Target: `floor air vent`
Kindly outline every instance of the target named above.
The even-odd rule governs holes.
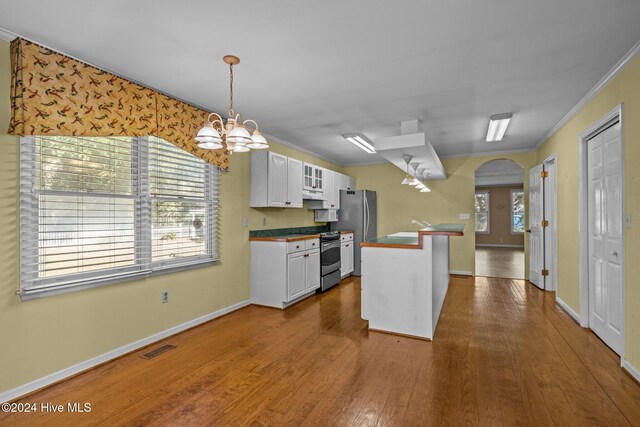
[[[172,349],[176,348],[176,346],[167,344],[146,353],[140,356],[141,357],[145,359],[151,359],[159,355]]]

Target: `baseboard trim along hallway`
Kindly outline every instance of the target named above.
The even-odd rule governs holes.
[[[640,383],[640,371],[637,369],[629,362],[623,357],[622,359],[621,357],[621,367],[639,383]]]
[[[7,391],[0,394],[0,402],[7,402],[58,382],[67,378],[134,351],[158,341],[219,317],[250,305],[250,300],[246,300],[183,323],[136,341],[117,348],[95,357],[58,371]]]
[[[581,324],[580,320],[580,316],[566,303],[560,298],[556,296],[556,302],[570,317],[580,325]]]

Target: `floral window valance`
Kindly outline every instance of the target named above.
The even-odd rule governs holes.
[[[229,153],[225,150],[205,150],[198,148],[193,138],[208,116],[209,112],[163,94],[18,37],[11,44],[11,63],[12,69],[10,134],[18,135],[95,136],[140,136],[151,135],[159,137],[225,170],[229,167]]]

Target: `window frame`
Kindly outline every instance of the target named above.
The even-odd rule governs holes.
[[[524,189],[511,189],[510,192],[510,231],[512,235],[523,235],[525,231],[523,226],[523,231],[514,231],[513,227],[514,225],[514,211],[513,207],[514,195],[515,192],[521,192],[523,195],[523,203],[522,201],[523,209],[522,213],[523,217],[523,222],[524,224],[525,208],[525,194]]]
[[[214,265],[219,262],[218,234],[219,215],[220,173],[219,168],[203,160],[205,168],[205,196],[204,201],[206,220],[206,255],[189,256],[172,260],[153,261],[151,208],[154,200],[149,191],[149,137],[131,137],[131,196],[125,196],[109,193],[101,193],[47,189],[37,189],[36,174],[36,139],[41,136],[22,136],[20,140],[20,182],[19,186],[20,238],[20,287],[19,294],[22,300],[28,300],[154,276]],[[39,197],[48,194],[60,194],[72,196],[94,196],[123,197],[133,201],[134,245],[134,265],[122,266],[42,278],[38,278],[38,268],[31,268],[24,267],[26,257],[39,257],[41,247],[39,237],[40,218]],[[83,139],[90,138],[79,136]]]
[[[476,234],[491,234],[491,228],[490,224],[491,214],[490,215],[491,207],[490,205],[491,201],[491,194],[490,190],[476,190],[474,194],[474,229]],[[487,227],[486,231],[479,231],[475,230],[476,221],[475,220],[475,216],[479,213],[485,213],[487,217]],[[475,207],[475,197],[479,194],[486,194],[486,205],[487,207],[485,212],[476,212]]]

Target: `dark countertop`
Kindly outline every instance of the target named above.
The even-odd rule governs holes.
[[[413,237],[391,236],[390,235],[379,237],[370,241],[361,243],[361,247],[384,247],[395,248],[418,249],[422,249],[422,236],[427,235],[461,236],[464,234],[465,224],[453,223],[446,223],[429,226],[418,231],[418,236]]]
[[[250,236],[249,239],[251,241],[259,241],[282,242],[287,242],[300,241],[318,238],[321,236],[317,233],[310,234],[300,233],[283,233],[283,234],[263,236]],[[340,234],[348,234],[353,233],[353,231],[341,231]]]

